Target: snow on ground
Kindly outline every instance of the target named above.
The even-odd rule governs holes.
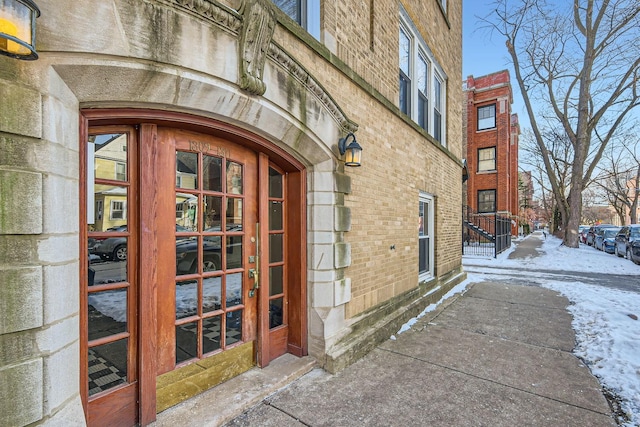
[[[538,279],[542,286],[556,291],[568,298],[571,304],[567,309],[573,316],[572,326],[576,333],[577,344],[574,353],[586,363],[605,389],[620,399],[621,409],[627,414],[628,420],[621,425],[628,427],[640,425],[640,320],[634,320],[631,316],[640,317],[640,267],[629,260],[612,255],[581,244],[577,250],[561,245],[561,240],[548,234],[545,240],[540,232],[527,237],[543,239],[543,244],[539,250],[539,256],[525,259],[508,259],[508,255],[515,249],[515,245],[509,250],[495,258],[463,257],[463,264],[550,270],[605,273],[610,272],[619,275],[629,275],[629,283],[637,283],[638,293],[584,283],[549,279]],[[490,276],[469,274],[471,280],[482,281],[491,280]]]

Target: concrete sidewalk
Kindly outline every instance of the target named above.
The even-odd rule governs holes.
[[[335,375],[313,368],[313,360],[285,355],[265,369],[256,369],[159,415],[157,426],[217,426],[227,422],[227,426],[543,426],[615,426],[613,415],[597,381],[586,367],[571,352],[575,343],[567,299],[548,289],[514,284],[483,282],[471,285],[465,294],[454,296],[423,317],[408,331],[383,343],[362,359]],[[509,258],[535,257],[542,242],[541,232],[517,243]]]
[[[473,285],[466,293],[415,324],[412,329],[383,344],[359,361],[334,376],[316,369],[265,400],[261,404],[232,421],[229,426],[497,426],[615,426],[611,411],[598,383],[587,368],[571,352],[575,342],[570,318],[565,308],[569,302],[555,292],[542,288],[485,282]]]

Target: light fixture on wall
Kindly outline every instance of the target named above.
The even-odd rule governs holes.
[[[462,172],[462,182],[464,183],[468,180],[469,176],[467,163],[466,159],[463,159],[462,162],[462,167],[463,165]]]
[[[357,167],[361,165],[362,147],[357,143],[356,138],[354,134],[350,132],[345,137],[340,139],[338,146],[340,154],[345,156],[345,166]],[[351,141],[347,146],[347,144],[351,137]]]
[[[40,11],[37,5],[31,0],[0,0],[0,54],[23,60],[34,60],[39,58],[35,48],[36,18],[40,16]]]

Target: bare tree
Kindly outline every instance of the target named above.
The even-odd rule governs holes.
[[[570,2],[548,2],[544,0],[495,0],[495,10],[484,19],[491,28],[505,37],[507,47],[532,128],[561,218],[564,244],[570,247],[579,247],[577,230],[581,219],[582,192],[587,185],[608,143],[626,124],[631,111],[640,104],[640,42],[640,3],[636,0],[574,0]],[[560,177],[555,175],[553,152],[548,148],[549,138],[544,136],[549,128],[560,129],[571,145],[571,173],[568,187],[564,187]],[[601,137],[594,139],[596,133]]]
[[[637,211],[640,195],[638,184],[640,181],[640,157],[638,149],[640,144],[638,142],[633,146],[627,142],[635,136],[630,134],[624,138],[624,142],[619,150],[613,149],[608,151],[603,157],[604,161],[598,179],[594,181],[601,189],[605,193],[610,205],[615,209],[620,219],[621,224],[626,225],[628,213],[631,225],[638,222]]]

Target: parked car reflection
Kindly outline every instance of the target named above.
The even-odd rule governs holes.
[[[631,243],[631,249],[629,253],[628,254],[631,261],[635,263],[640,265],[640,238],[635,240]]]

